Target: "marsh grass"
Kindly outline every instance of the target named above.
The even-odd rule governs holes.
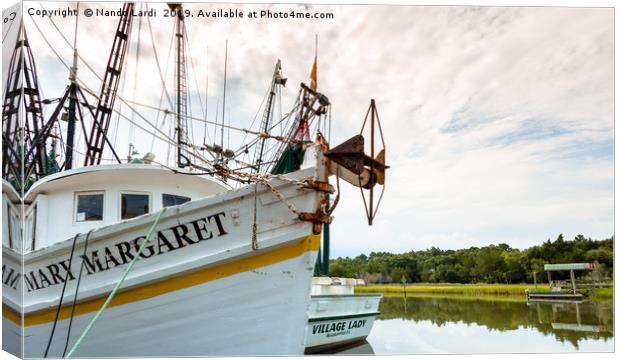
[[[480,294],[472,295],[474,294],[444,293],[407,293],[407,299],[431,299],[435,298],[440,299],[452,299],[462,301],[481,301],[498,302],[519,303],[523,303],[527,301],[526,297],[522,294],[518,295],[498,295]],[[404,293],[384,293],[384,297],[393,298],[402,298]]]
[[[614,294],[614,290],[612,286],[608,288],[597,288],[592,291],[589,297],[593,300],[603,302],[609,302],[613,301]]]
[[[526,290],[548,291],[548,287],[539,285],[537,290],[533,284],[440,284],[434,285],[426,284],[412,284],[406,286],[407,295],[420,294],[457,294],[474,296],[479,295],[503,295],[523,296]],[[365,286],[355,286],[355,293],[373,293],[396,294],[403,295],[405,291],[403,285],[369,285]]]

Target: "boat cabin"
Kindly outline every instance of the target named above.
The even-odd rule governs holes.
[[[162,166],[150,164],[131,164],[102,165],[78,168],[48,176],[35,183],[24,197],[23,253],[43,248],[67,239],[78,233],[85,233],[92,229],[114,224],[157,211],[164,207],[173,206],[219,193],[228,189],[215,178],[195,175],[182,175]],[[3,217],[4,224],[3,245],[20,252],[19,197],[12,189],[6,189],[11,185],[3,183],[3,204],[8,216]]]

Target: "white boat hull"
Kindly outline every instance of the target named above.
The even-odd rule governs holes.
[[[214,355],[293,355],[303,353],[304,335],[299,326],[307,321],[306,313],[310,271],[306,270],[314,263],[316,252],[306,252],[299,257],[272,265],[147,299],[109,308],[97,323],[75,355],[79,357],[209,356]],[[52,322],[25,328],[25,357],[42,357],[51,332]],[[60,358],[64,348],[69,318],[58,322],[49,355]],[[69,346],[73,345],[95,313],[74,317]],[[4,334],[14,334],[14,339],[4,338],[4,343],[19,343],[18,333],[19,329],[12,321],[3,318]]]
[[[156,228],[152,242],[142,254],[115,297],[74,355],[92,357],[246,355],[303,355],[305,330],[313,270],[321,236],[312,234],[313,224],[302,221],[265,186],[249,186],[166,209]],[[50,336],[65,279],[68,278],[62,307],[48,356],[60,357],[64,350],[69,322],[74,311],[68,348],[72,347],[119,280],[132,258],[139,256],[137,250],[155,219],[155,213],[94,230],[87,241],[84,233],[77,238],[73,262],[68,266],[73,237],[24,255],[24,269],[20,265],[21,256],[10,248],[3,248],[3,293],[3,348],[21,357],[20,303],[24,310],[23,357],[43,357]],[[320,193],[291,182],[273,179],[270,183],[298,211],[315,212],[321,199]],[[320,178],[321,171],[313,166],[286,176],[299,180]],[[72,304],[83,253],[86,259],[75,308]],[[252,230],[255,223],[257,228],[255,237]]]
[[[309,312],[309,317],[306,336],[306,346],[305,353],[316,353],[342,347],[365,340],[370,333],[375,319],[379,313],[378,308],[382,295],[371,294],[367,295],[317,295],[311,297]]]

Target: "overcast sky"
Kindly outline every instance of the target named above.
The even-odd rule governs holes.
[[[433,6],[397,6],[191,5],[186,8],[212,10],[221,9],[332,12],[335,19],[316,20],[266,19],[187,19],[191,57],[190,82],[193,115],[204,116],[197,97],[205,97],[207,72],[209,79],[208,117],[212,120],[222,95],[225,39],[229,41],[228,58],[227,112],[233,125],[248,127],[257,112],[269,84],[275,61],[280,58],[289,83],[282,93],[282,112],[286,112],[296,98],[299,82],[307,82],[314,55],[314,35],[319,36],[319,89],[332,101],[332,141],[334,145],[358,133],[370,98],[376,99],[387,143],[389,170],[386,192],[373,228],[367,226],[359,190],[345,185],[332,228],[332,256],[352,256],[373,251],[401,252],[432,247],[461,248],[502,242],[522,249],[558,235],[600,238],[613,236],[613,112],[613,8],[552,8]],[[159,106],[162,88],[147,20],[143,19],[141,32],[136,18],[122,96],[127,99],[168,108],[165,101]],[[78,50],[90,66],[102,75],[116,25],[116,18],[78,17]],[[69,73],[46,44],[29,15],[25,18],[45,97],[60,97]],[[173,20],[163,17],[163,5],[150,5],[160,12],[150,21],[162,71],[167,65]],[[46,17],[34,19],[64,62],[71,63],[72,51]],[[126,156],[128,141],[134,141],[142,154],[150,150],[151,138],[135,128],[124,131],[122,126],[117,141],[125,144],[118,150]],[[53,20],[72,43],[74,17]],[[79,76],[95,90],[101,85],[81,63]],[[81,8],[119,8],[120,4],[80,4]],[[47,10],[67,7],[66,3],[44,3]],[[136,72],[135,59],[140,32],[140,67]],[[194,141],[202,142],[202,127],[194,128]],[[166,147],[155,145],[159,158],[165,157]],[[231,133],[231,148],[242,139]],[[144,110],[145,117],[156,118],[155,113]],[[173,76],[171,62],[165,78]]]

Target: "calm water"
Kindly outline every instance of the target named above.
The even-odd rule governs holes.
[[[513,353],[544,352],[610,352],[614,350],[613,337],[613,304],[592,302],[574,303],[547,303],[529,304],[519,298],[510,301],[449,298],[408,297],[384,297],[380,306],[380,314],[366,343],[340,353],[389,355],[393,354],[439,354],[462,353]]]

